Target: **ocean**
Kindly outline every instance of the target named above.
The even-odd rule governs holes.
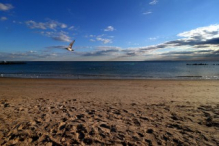
[[[0,77],[26,78],[47,78],[70,79],[208,79],[219,80],[219,61],[215,62],[211,61],[149,61],[144,61],[140,62],[136,61],[120,62],[106,62],[102,61],[88,62],[63,62],[65,61],[57,62],[49,62],[38,61],[34,62],[25,62],[25,64],[18,64],[0,65]]]

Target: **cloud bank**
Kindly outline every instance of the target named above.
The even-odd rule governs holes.
[[[121,51],[121,48],[120,47],[108,46],[99,46],[95,48],[97,49],[96,50],[92,52],[86,52],[81,55],[86,56],[99,56],[114,55],[118,55],[114,53],[117,53]]]
[[[86,57],[95,59],[96,58],[100,58],[111,59],[116,58],[118,60],[130,60],[132,59],[141,61],[144,60],[219,60],[219,23],[214,25],[207,26],[205,27],[201,27],[180,33],[176,36],[178,39],[173,40],[165,42],[160,44],[140,47],[127,48],[123,48],[115,46],[104,46],[106,44],[111,41],[108,36],[102,35],[90,35],[86,37],[94,41],[98,41],[103,42],[103,46],[101,46],[92,47],[92,51],[87,52],[83,52],[77,51],[72,53],[86,60]],[[0,57],[4,59],[5,58],[16,58],[20,59],[26,57],[28,59],[32,57],[33,59],[37,59],[37,57],[41,57],[44,55],[51,58],[55,54],[50,52],[45,54],[33,52],[17,53],[0,53]],[[67,35],[67,33],[63,31],[57,32],[50,32],[44,31],[46,32],[40,32],[44,35],[53,39],[61,41],[70,41],[70,39]],[[46,49],[51,49],[55,48],[62,49],[66,46],[51,46]]]
[[[161,58],[162,59],[179,59],[191,59],[189,60],[196,59],[218,60],[219,60],[218,55],[219,51],[219,24],[214,24],[216,25],[211,25],[206,27],[202,27],[180,33],[177,36],[181,38],[179,39],[165,42],[160,44],[142,47],[128,48],[108,47],[107,49],[97,50],[85,54],[83,55],[90,56],[96,56],[118,54],[122,57],[137,57],[142,56],[155,55],[154,60],[156,60],[156,56]],[[161,50],[165,50],[163,49],[171,49],[175,51],[166,51],[162,53],[158,52]]]
[[[44,58],[44,59],[53,57],[56,55],[53,53],[47,53],[41,52],[31,51],[27,51],[25,52],[20,52],[10,53],[0,52],[0,58],[3,60],[12,60],[19,61],[34,60],[39,60],[40,58]]]

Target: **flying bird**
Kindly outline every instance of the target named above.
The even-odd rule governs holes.
[[[69,51],[74,51],[72,48],[73,45],[75,41],[74,39],[69,45],[67,48],[64,48]]]

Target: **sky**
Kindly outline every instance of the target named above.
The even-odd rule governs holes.
[[[0,61],[4,60],[17,61],[140,61],[181,60],[219,60],[219,8],[219,0],[31,0],[0,0]],[[76,40],[73,46],[74,52],[68,51],[64,48],[68,46],[72,40]]]

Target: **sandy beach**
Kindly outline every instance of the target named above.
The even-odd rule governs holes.
[[[56,145],[124,145],[147,145],[151,146],[162,145],[210,145],[214,146],[219,145],[219,81],[213,80],[147,80],[70,80],[48,79],[22,79],[0,78],[0,145],[45,145],[49,146]]]

